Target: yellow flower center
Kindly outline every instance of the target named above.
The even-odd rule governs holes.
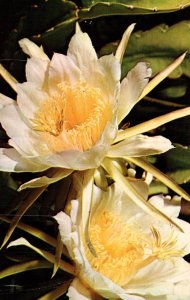
[[[44,100],[36,114],[33,127],[35,130],[41,132],[41,136],[48,144],[51,150],[55,152],[60,152],[66,150],[72,150],[72,149],[84,151],[92,147],[99,139],[108,121],[110,121],[112,117],[112,112],[109,103],[105,101],[104,97],[101,92],[100,89],[89,86],[86,82],[80,82],[72,86],[69,84],[64,82],[57,85],[55,93],[49,97],[45,102]]]
[[[170,236],[167,241],[162,242],[158,230],[152,227],[152,235],[148,236],[144,233],[134,224],[126,224],[117,216],[112,213],[107,211],[104,211],[98,215],[95,215],[92,219],[88,231],[91,245],[92,244],[94,251],[92,251],[87,243],[85,243],[85,251],[86,257],[93,269],[110,279],[117,284],[124,287],[132,278],[136,272],[156,259],[161,259],[168,258],[172,256],[178,256],[182,254],[180,250],[176,250],[175,244],[176,242],[174,239],[168,240],[172,237]]]

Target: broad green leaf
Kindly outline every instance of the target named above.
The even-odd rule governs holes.
[[[61,48],[65,47],[66,44],[68,40],[72,35],[74,32],[76,22],[78,19],[78,17],[73,17],[59,24],[42,34],[39,40],[44,46],[54,51],[58,51]]]
[[[168,171],[176,171],[179,169],[190,169],[190,147],[188,147],[180,145],[175,145],[176,148],[172,149],[168,152],[163,155],[165,159],[165,164],[166,162],[167,166]]]
[[[179,184],[184,184],[190,181],[190,169],[180,169],[174,172],[169,173],[169,176]]]
[[[102,0],[104,1],[96,0],[82,0],[83,8],[79,12],[79,18],[93,18],[108,15],[118,15],[120,14],[125,15],[148,14],[170,12],[182,9],[190,5],[190,1],[186,0],[171,0],[173,1],[167,0],[166,1],[160,0],[127,0],[129,1],[123,0]]]
[[[127,73],[137,62],[141,61],[145,61],[149,63],[151,68],[153,72],[153,76],[162,70],[173,61],[173,59],[190,49],[190,21],[182,21],[170,27],[164,24],[159,25],[149,30],[145,31],[138,31],[132,34],[129,41],[124,57],[122,67],[122,77],[124,77]],[[187,54],[186,58],[180,66],[174,71],[168,76],[172,78],[177,78],[183,75],[190,77],[190,56]],[[102,55],[110,53],[115,52],[117,45],[116,43],[111,43],[102,48],[99,55]]]
[[[74,17],[76,17],[76,13],[77,7],[74,2],[70,1],[60,0],[47,0],[49,1],[44,1],[40,4],[32,7],[28,13],[24,17],[20,19],[18,30],[19,37],[20,36],[30,36],[44,33],[45,31],[53,29],[53,27]],[[43,17],[43,21],[42,23],[42,19]]]
[[[159,181],[155,181],[155,179],[149,186],[149,195],[154,195],[163,193],[161,194],[168,194],[169,192],[169,190],[166,185],[165,185]]]
[[[165,88],[160,91],[159,90],[159,95],[162,97],[170,99],[173,98],[183,97],[186,93],[187,89],[187,87],[185,84],[181,85],[173,86],[175,85],[169,86]],[[173,103],[174,105],[176,104],[174,103]]]

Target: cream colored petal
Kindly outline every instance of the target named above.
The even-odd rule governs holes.
[[[38,86],[42,87],[45,81],[47,69],[50,61],[41,59],[35,57],[31,57],[33,58],[28,59],[26,65],[26,78],[28,82],[33,82],[37,84],[37,86]]]
[[[63,243],[66,247],[71,258],[73,259],[75,258],[76,246],[78,247],[78,237],[77,233],[72,231],[73,230],[72,228],[73,224],[72,224],[70,216],[69,216],[65,213],[61,211],[53,218],[57,221],[60,235]],[[81,256],[80,259],[81,261]]]
[[[10,148],[5,149],[1,148],[0,151],[0,169],[1,171],[10,172],[37,172],[46,170],[48,167],[48,166],[40,164],[33,163],[32,161],[24,158],[14,149]]]
[[[149,202],[160,210],[165,212],[169,217],[178,217],[179,214],[181,209],[181,198],[177,196],[173,197],[174,198],[168,197],[163,197],[163,195],[154,195],[156,196],[152,196],[149,200]]]
[[[30,123],[32,119],[35,119],[35,114],[39,108],[40,104],[44,101],[48,99],[48,97],[47,93],[43,92],[39,86],[36,83],[32,82],[34,83],[25,82],[25,83],[17,85],[17,102],[20,109],[22,113],[25,117],[28,122]]]
[[[2,94],[0,94],[0,109],[1,109],[5,106],[12,104],[15,104],[15,100],[12,99]]]
[[[44,176],[38,177],[26,182],[19,187],[18,191],[20,191],[27,188],[35,188],[42,187],[47,185],[47,186],[64,178],[68,176],[72,173],[72,170],[66,169],[59,169],[52,177]]]
[[[41,161],[40,155],[46,156],[50,154],[50,152],[46,144],[45,144],[40,140],[39,144],[39,135],[29,128],[25,122],[23,121],[22,116],[15,101],[15,104],[6,106],[0,110],[0,119],[2,126],[5,130],[7,134],[11,139],[9,140],[9,144],[13,147],[22,155],[26,158],[31,159],[32,158],[34,163],[38,163],[41,165],[48,165],[43,157]]]
[[[176,296],[177,298],[175,299],[180,300],[189,300],[190,296],[190,279],[187,278],[187,280],[182,281],[178,283],[175,285],[174,294],[178,296]],[[172,298],[170,299],[172,300]]]
[[[67,296],[68,296],[70,300],[93,300],[93,294],[92,290],[89,289],[82,284],[79,279],[75,278],[72,282],[68,290]]]
[[[31,57],[39,58],[45,60],[49,60],[48,56],[44,53],[43,48],[38,46],[34,43],[28,39],[26,38],[19,40],[19,44],[23,51],[24,52]]]
[[[113,212],[114,215],[118,215],[118,217],[123,219],[123,222],[127,222],[131,220],[136,214],[142,213],[142,211],[127,194],[123,191],[118,184],[115,183],[108,187],[107,191],[104,192],[97,188],[94,188],[94,194],[96,194],[92,197],[96,197],[96,201],[94,207],[92,207],[92,216],[98,214],[103,211],[109,211]],[[142,181],[130,181],[131,185],[139,192],[143,195],[145,200],[147,199],[148,193],[148,186]]]
[[[72,38],[70,42],[67,54],[74,62],[79,68],[82,72],[90,66],[93,62],[97,60],[97,56],[96,52],[88,35],[88,34],[80,32],[77,32]]]
[[[182,228],[183,232],[175,231],[176,244],[176,248],[181,249],[182,249],[182,256],[184,256],[190,254],[190,223],[187,222],[179,219],[174,218],[175,222]]]
[[[70,57],[61,54],[55,53],[52,58],[49,66],[48,75],[48,80],[50,92],[51,94],[51,88],[55,89],[56,85],[60,83],[68,82],[72,84],[73,84],[80,80],[81,78],[81,73],[79,69]]]
[[[143,135],[139,135],[132,137],[125,140],[114,145],[112,145],[107,155],[109,157],[138,157],[145,156],[162,153],[167,151],[172,148],[171,142],[167,139],[161,136],[147,137],[149,136]]]
[[[151,76],[151,70],[146,63],[142,62],[140,62],[127,74],[126,78],[123,79],[121,83],[121,87],[119,100],[118,105],[118,114],[117,112],[118,119],[118,123],[120,123],[128,114],[134,106],[139,100],[139,97],[147,83],[148,83],[149,79]]]
[[[125,31],[120,42],[116,51],[116,54],[115,55],[119,62],[122,63],[123,57],[129,40],[131,34],[134,28],[135,24],[136,23],[134,23],[129,26],[128,27]]]
[[[92,81],[92,84],[98,87],[102,92],[105,98],[113,106],[114,106],[118,105],[117,101],[118,101],[120,85],[121,69],[120,65],[114,55],[108,55],[101,57],[98,62],[96,67],[91,71],[90,81]]]
[[[156,261],[141,269],[127,285],[125,288],[127,292],[132,293],[136,293],[146,297],[146,295],[153,296],[158,296],[173,295],[175,290],[175,284],[185,279],[189,279],[190,271],[190,267],[188,263],[183,260],[185,259],[179,258],[174,258],[171,260],[164,260]]]
[[[88,286],[92,288],[98,294],[107,299],[113,299],[117,298],[125,300],[145,300],[145,298],[131,293],[131,294],[127,293],[124,289],[117,285],[107,278],[99,273],[94,271],[90,266],[86,260],[84,265],[81,268],[81,275],[79,273],[79,277],[82,276],[83,280],[84,279]]]
[[[25,137],[24,135],[20,137],[12,138],[9,141],[9,145],[16,149],[23,156],[28,159],[32,159],[33,161],[37,163],[49,165],[47,160],[47,156],[51,153],[47,147],[47,145],[41,140],[40,140],[39,136],[36,136],[35,132],[31,131],[29,132],[25,132]]]
[[[10,137],[14,137],[23,136],[30,130],[21,118],[21,115],[18,107],[16,103],[16,101],[14,101],[13,104],[8,105],[4,106],[5,107],[0,110],[0,121],[2,126],[5,130],[8,136]]]

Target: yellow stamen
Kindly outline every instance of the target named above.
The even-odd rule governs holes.
[[[74,149],[83,151],[87,150],[97,142],[101,135],[108,121],[110,121],[112,117],[111,107],[101,93],[100,89],[89,86],[86,82],[80,82],[72,86],[69,84],[64,82],[57,85],[54,94],[50,96],[47,100],[42,103],[33,121],[33,128],[41,133],[43,139],[45,139],[52,151],[57,152]]]
[[[102,213],[92,219],[92,221],[89,227],[89,235],[94,248],[96,252],[97,256],[93,256],[90,250],[86,244],[85,250],[87,258],[93,268],[113,281],[121,286],[126,284],[130,279],[137,271],[144,255],[144,248],[146,245],[146,241],[142,239],[141,233],[131,226],[127,225],[110,212],[104,210]]]
[[[175,256],[183,256],[183,252],[176,247],[176,238],[174,238],[173,232],[169,235],[167,239],[163,241],[160,233],[154,226],[149,226],[152,233],[152,237],[150,237],[150,233],[144,232],[139,228],[138,224],[130,224],[126,223],[119,217],[108,211],[104,211],[93,216],[89,228],[89,235],[92,245],[96,252],[96,256],[93,255],[84,239],[85,251],[86,256],[93,269],[107,277],[120,286],[125,286],[139,270],[157,259],[168,259]]]

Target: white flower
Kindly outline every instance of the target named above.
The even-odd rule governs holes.
[[[190,252],[190,225],[184,221],[177,218],[180,210],[180,198],[172,200],[161,196],[154,196],[149,201],[167,215],[182,228],[182,232],[174,226],[170,224],[162,222],[146,213],[135,204],[116,184],[112,184],[105,192],[94,186],[93,189],[93,195],[90,210],[90,216],[87,217],[80,197],[76,200],[72,200],[70,214],[60,212],[55,218],[59,224],[59,228],[63,243],[65,244],[71,257],[75,263],[78,276],[75,278],[68,291],[69,300],[84,300],[95,299],[96,294],[107,299],[142,300],[159,300],[163,299],[178,300],[187,300],[190,295],[190,266],[182,257]],[[139,191],[147,198],[147,185],[141,181],[139,182],[134,181],[133,185],[136,190]],[[88,206],[87,198],[84,206]]]
[[[137,102],[151,75],[151,71],[145,63],[139,63],[130,71],[125,79],[120,84],[121,67],[119,61],[123,54],[126,44],[134,25],[131,25],[127,30],[119,46],[115,56],[109,55],[98,58],[88,35],[79,30],[72,38],[66,55],[55,53],[50,61],[42,48],[27,39],[21,39],[20,45],[25,53],[29,55],[26,66],[26,77],[27,81],[21,84],[17,83],[6,73],[5,77],[17,93],[17,102],[1,94],[0,99],[0,122],[10,138],[8,143],[12,148],[0,149],[0,169],[4,171],[21,172],[25,171],[34,172],[45,170],[52,167],[64,168],[74,170],[83,170],[98,167],[105,156],[113,157],[128,156],[141,156],[163,152],[172,148],[170,141],[162,137],[149,137],[142,135],[135,136],[111,146],[117,134],[119,124]],[[1,70],[1,74],[6,72]]]

